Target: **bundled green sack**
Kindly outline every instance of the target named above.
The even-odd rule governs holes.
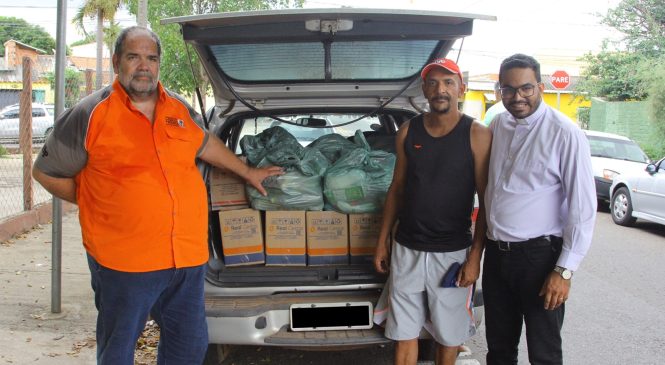
[[[349,141],[347,138],[335,133],[322,136],[318,138],[309,145],[304,148],[307,151],[315,150],[320,152],[331,164],[350,151],[359,147],[356,143]]]
[[[282,127],[276,126],[265,130],[256,136],[244,136],[241,141],[241,147],[248,160],[249,165],[258,167],[273,166],[279,166],[284,168],[285,174],[264,179],[262,186],[268,191],[268,196],[262,196],[253,186],[245,185],[251,207],[258,210],[322,210],[324,205],[322,187],[322,176],[330,164],[328,160],[317,150],[304,148],[298,143],[297,139]]]
[[[252,166],[258,166],[258,164],[267,159],[273,166],[290,167],[300,165],[300,159],[303,153],[303,148],[295,137],[282,127],[276,126],[267,129],[256,135],[246,135],[240,141],[240,145],[243,155],[247,156],[248,163]]]
[[[358,147],[340,158],[325,172],[323,189],[327,207],[342,213],[378,213],[382,211],[386,195],[392,181],[393,174],[396,158],[394,154],[383,151],[371,151],[367,148]]]
[[[322,191],[322,179],[320,175],[308,176],[296,169],[291,169],[286,171],[283,175],[267,177],[262,184],[269,195],[263,196],[252,186],[246,184],[246,190],[252,208],[259,210],[322,210],[324,206],[324,201]]]

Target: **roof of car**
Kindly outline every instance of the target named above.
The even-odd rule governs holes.
[[[629,141],[632,140],[629,138],[621,135],[605,132],[588,130],[584,130],[584,133],[590,136],[595,136],[600,137],[611,138]]]

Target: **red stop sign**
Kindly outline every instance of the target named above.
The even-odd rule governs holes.
[[[568,87],[570,83],[570,77],[567,72],[566,72],[562,70],[558,70],[553,73],[550,77],[551,84],[552,84],[554,88],[559,89],[564,89]]]

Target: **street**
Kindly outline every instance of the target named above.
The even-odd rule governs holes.
[[[636,227],[630,228],[614,225],[608,212],[599,212],[592,247],[580,269],[575,273],[563,331],[565,364],[642,365],[665,363],[665,317],[662,301],[665,296],[665,266],[661,262],[665,256],[665,226],[639,221]],[[51,225],[47,224],[0,245],[0,336],[5,339],[0,349],[0,363],[24,364],[33,363],[52,365],[88,365],[94,361],[94,326],[96,313],[76,213],[63,217],[63,237],[62,314],[50,314]],[[248,365],[257,364],[299,365],[314,364],[328,365],[349,364],[382,365],[392,364],[392,346],[356,349],[352,351],[317,352],[249,346],[236,346],[223,365]],[[458,365],[485,364],[484,326],[480,326],[478,335],[465,344],[471,348],[472,354],[458,358]],[[520,364],[528,364],[524,339],[520,346]]]
[[[665,265],[661,262],[665,256],[665,226],[638,220],[636,227],[622,227],[614,224],[607,210],[598,213],[592,246],[581,267],[574,275],[570,298],[566,307],[566,316],[563,330],[564,364],[641,364],[661,364],[665,362],[665,314],[663,302],[665,295]],[[223,365],[278,364],[300,365],[311,364],[370,364],[383,365],[392,364],[392,347],[362,349],[350,351],[317,352],[277,349],[266,347],[240,346],[234,348]],[[486,345],[484,339],[484,325],[479,332],[467,345],[472,349],[472,355],[459,358],[457,365],[485,364]],[[519,364],[529,364],[525,341],[522,335]]]

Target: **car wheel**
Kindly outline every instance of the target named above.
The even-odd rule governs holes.
[[[626,187],[621,187],[613,194],[611,208],[611,212],[612,218],[615,223],[619,225],[626,226],[631,226],[635,223],[636,219],[632,215],[633,208],[632,207],[632,203],[629,191]]]
[[[218,365],[225,361],[228,357],[232,350],[232,346],[223,344],[209,344],[207,352],[204,361],[203,365]]]
[[[432,339],[418,339],[418,362],[434,361],[436,357],[436,353],[437,347],[436,342]]]

